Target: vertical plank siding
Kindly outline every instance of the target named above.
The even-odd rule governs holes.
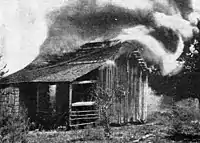
[[[69,86],[69,114],[68,119],[69,123],[67,124],[71,125],[71,119],[70,118],[72,110],[72,98],[73,86],[71,83]]]
[[[136,85],[134,81],[135,79],[137,69],[131,67],[130,83],[130,95],[131,101],[130,99],[131,105],[130,103],[131,109],[130,107],[131,112],[130,110],[130,117],[131,115],[130,119],[131,121],[135,121],[136,120],[135,116],[136,110],[135,103],[134,92],[136,89],[135,85]]]
[[[146,120],[147,118],[147,111],[148,113],[147,104],[147,97],[149,93],[148,94],[149,89],[148,84],[148,73],[147,73],[144,78],[145,79],[144,82],[144,102],[143,100],[144,104],[144,108],[143,115],[143,120]]]
[[[138,79],[139,76],[138,67],[135,67],[135,75],[133,83],[134,81],[134,85],[135,89],[132,96],[135,98],[135,103],[134,101],[135,107],[135,121],[136,121],[140,120],[138,119],[139,115],[139,77]]]
[[[142,92],[142,84],[143,86],[142,81],[142,73],[139,68],[139,70],[138,70],[139,74],[139,80],[138,85],[139,83],[138,87],[139,85],[138,90],[138,101],[139,99],[138,110],[139,110],[138,113],[138,119],[137,117],[138,121],[142,120],[142,95],[143,97]]]
[[[148,94],[148,74],[139,67],[134,58],[126,59],[126,63],[117,65],[117,66],[111,65],[107,66],[100,70],[100,82],[104,85],[103,89],[107,88],[112,90],[113,98],[113,103],[112,107],[110,111],[114,114],[113,117],[113,122],[117,122],[119,124],[130,122],[132,122],[145,121],[147,117],[147,104],[146,97]],[[120,93],[122,95],[116,95]],[[117,91],[119,90],[124,90],[122,91]]]

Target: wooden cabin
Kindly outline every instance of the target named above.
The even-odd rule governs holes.
[[[24,105],[26,108],[31,121],[35,122],[39,120],[41,124],[49,123],[46,125],[53,124],[67,123],[70,127],[85,124],[89,124],[99,118],[99,111],[96,107],[94,99],[91,93],[91,91],[96,89],[97,86],[103,89],[110,89],[112,97],[112,106],[110,110],[112,113],[112,122],[120,124],[131,122],[144,121],[146,120],[148,111],[147,106],[148,86],[148,77],[149,71],[147,66],[140,56],[139,52],[136,48],[131,52],[119,55],[120,48],[124,46],[132,46],[127,42],[122,43],[117,41],[112,42],[94,43],[89,43],[84,45],[78,50],[65,56],[65,59],[59,62],[41,67],[33,66],[30,65],[23,69],[0,80],[0,83],[2,88],[12,87],[10,91],[11,96],[7,94],[1,96],[1,107],[8,100],[13,98],[13,103],[15,106],[14,111],[18,112],[20,106]]]

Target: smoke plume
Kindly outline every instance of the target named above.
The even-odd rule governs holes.
[[[20,0],[19,3],[15,2],[8,13],[9,17],[5,20],[3,19],[2,25],[9,22],[9,24],[4,25],[5,27],[7,36],[5,36],[6,61],[9,62],[9,59],[19,59],[23,54],[24,60],[18,60],[20,62],[24,61],[23,66],[32,61],[39,52],[39,54],[32,64],[47,64],[51,60],[52,56],[56,56],[63,57],[66,53],[74,51],[79,48],[80,45],[93,41],[100,41],[117,39],[123,41],[129,40],[133,43],[138,43],[141,50],[142,57],[148,62],[159,65],[162,74],[165,75],[178,73],[183,65],[177,60],[182,53],[184,46],[184,42],[190,40],[193,36],[199,32],[196,26],[199,17],[199,12],[196,6],[197,2],[193,0],[139,0],[141,1],[133,0],[72,0],[55,2],[52,0],[49,1],[45,0],[27,2],[24,0]],[[121,52],[131,51],[131,47],[122,47]],[[17,65],[18,69],[23,67],[21,65]],[[13,23],[13,19],[15,19],[16,23]],[[13,13],[17,11],[17,15]],[[17,60],[12,60],[12,62],[17,61]]]

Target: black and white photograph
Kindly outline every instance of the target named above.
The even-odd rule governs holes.
[[[200,0],[0,0],[0,143],[122,143],[200,143]]]

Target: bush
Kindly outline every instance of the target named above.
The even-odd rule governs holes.
[[[194,99],[186,99],[167,107],[170,110],[166,110],[163,112],[156,112],[150,116],[149,117],[148,121],[153,123],[154,125],[159,126],[158,134],[160,134],[166,138],[171,140],[180,141],[184,141],[188,142],[192,141],[199,142],[200,136],[200,116],[199,109],[195,104]]]
[[[99,108],[100,112],[100,117],[99,122],[101,126],[102,126],[104,130],[104,134],[106,138],[110,138],[112,133],[111,126],[110,128],[111,120],[113,117],[112,107],[116,99],[117,100],[122,100],[120,99],[124,98],[125,94],[127,94],[127,91],[124,85],[118,85],[115,89],[105,88],[104,88],[100,85],[102,84],[98,85],[92,93],[92,94],[94,98],[98,108]]]
[[[102,125],[104,129],[105,136],[108,137],[110,136],[111,132],[110,126],[110,122],[111,112],[109,110],[113,103],[113,97],[112,90],[110,89],[103,89],[102,87],[98,86],[94,92],[93,95],[95,99],[97,105],[100,111],[100,125]]]
[[[185,135],[200,135],[200,113],[190,108],[186,108],[175,106],[174,106],[172,110],[172,118],[169,122],[170,128],[169,133],[172,135],[182,134]]]
[[[15,143],[19,142],[23,143],[27,142],[26,140],[26,136],[28,132],[29,129],[28,120],[26,116],[26,112],[24,110],[20,110],[19,113],[14,113],[7,110],[8,108],[5,107],[3,111],[0,114],[0,142],[5,143]]]

